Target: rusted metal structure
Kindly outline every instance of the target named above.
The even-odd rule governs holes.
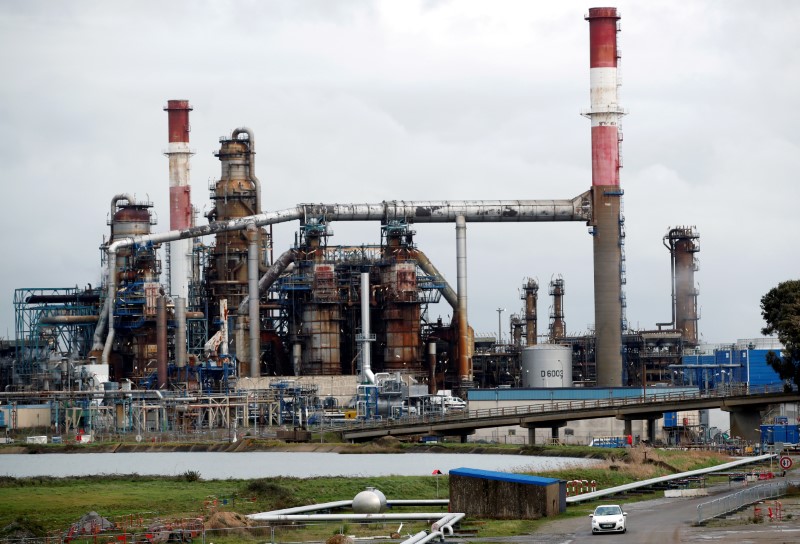
[[[566,336],[566,327],[564,318],[563,303],[563,298],[565,293],[564,282],[563,278],[560,276],[551,280],[549,288],[549,293],[553,300],[553,305],[550,315],[549,334],[551,343],[557,343]]]
[[[594,240],[595,343],[583,353],[596,356],[596,367],[584,375],[602,386],[621,385],[624,377],[622,335],[624,328],[624,239],[619,172],[622,110],[617,102],[618,12],[613,8],[589,9],[591,107],[585,114],[592,122],[592,188],[575,198],[557,200],[389,201],[374,203],[307,203],[276,211],[262,211],[262,187],[256,175],[254,131],[242,126],[219,141],[220,178],[210,186],[213,206],[206,225],[193,225],[189,188],[189,101],[170,100],[165,109],[169,114],[170,231],[151,234],[148,207],[123,194],[112,203],[112,237],[105,246],[109,273],[105,288],[107,303],[99,313],[92,345],[107,365],[114,361],[131,372],[155,357],[155,302],[160,290],[158,244],[170,243],[169,313],[179,306],[177,300],[188,298],[187,319],[170,320],[172,358],[183,368],[184,321],[198,319],[221,332],[215,345],[219,356],[235,356],[240,362],[239,372],[254,377],[269,374],[353,374],[359,346],[355,339],[362,324],[359,317],[361,273],[369,273],[370,329],[376,332],[375,371],[411,371],[460,391],[473,385],[474,335],[468,323],[467,223],[563,221],[588,223]],[[691,275],[697,238],[674,230],[674,236],[665,241],[673,255],[673,322],[688,345],[697,341],[696,293]],[[455,225],[456,289],[451,288],[425,254],[413,245],[413,223],[449,223]],[[336,221],[379,221],[383,232],[381,246],[328,246],[329,226]],[[512,322],[513,346],[537,344],[537,281],[528,279],[523,285],[524,314]],[[300,231],[292,248],[272,264],[270,228],[274,223],[300,221]],[[433,294],[444,297],[453,308],[453,322],[434,326],[425,322],[424,306]],[[554,303],[550,333],[552,341],[566,337],[563,315],[563,279],[551,287]],[[426,366],[422,344],[436,345],[434,364]],[[235,345],[221,339],[230,324],[235,330]],[[203,247],[201,237],[214,237],[213,243]],[[114,339],[117,332],[125,336],[125,342]],[[130,293],[143,294],[132,303]],[[192,283],[200,286],[192,295]]]
[[[417,264],[414,258],[413,237],[414,233],[405,222],[394,221],[382,226],[382,240],[383,265],[381,269],[381,285],[379,301],[382,305],[382,336],[384,371],[408,371],[419,372],[422,368],[420,322],[420,302],[417,283]]]
[[[594,274],[595,324],[597,356],[597,386],[622,386],[622,331],[623,327],[622,260],[622,243],[621,190],[619,172],[621,165],[619,145],[621,140],[620,121],[624,113],[619,104],[617,67],[619,56],[617,37],[620,17],[616,8],[590,8],[586,18],[590,26],[590,85],[591,107],[585,114],[591,121],[592,161],[592,205],[593,211],[590,230],[594,238]]]
[[[256,183],[250,176],[249,162],[251,154],[251,143],[249,139],[240,139],[236,133],[229,138],[220,138],[220,149],[216,154],[221,164],[221,176],[210,189],[214,207],[208,214],[209,224],[223,224],[232,220],[240,220],[257,214],[260,207],[256,197],[259,193]],[[247,263],[248,241],[241,231],[230,231],[226,230],[216,234],[214,247],[211,253],[207,278],[209,296],[213,299],[227,299],[229,308],[237,308],[247,294],[248,278]]]
[[[342,319],[336,265],[333,261],[327,258],[324,248],[329,232],[325,222],[312,221],[305,224],[301,230],[302,240],[301,248],[306,257],[301,264],[301,270],[310,282],[310,295],[301,306],[301,320],[295,321],[302,347],[302,374],[337,375],[342,373],[341,358],[341,325]]]
[[[695,254],[700,252],[699,235],[694,227],[681,226],[670,229],[663,239],[664,244],[670,252],[672,292],[672,315],[674,328],[682,334],[683,342],[690,347],[698,345],[698,336],[697,323],[699,318],[697,307],[698,290],[695,285],[694,274],[698,269],[697,260]]]
[[[538,291],[539,288],[538,283],[535,279],[529,278],[524,283],[522,288],[523,292],[521,296],[525,302],[525,331],[526,345],[530,346],[537,344],[537,313]]]
[[[270,240],[268,233],[249,221],[244,224],[245,233],[235,230],[223,230],[217,233],[215,243],[210,252],[206,281],[206,290],[211,300],[212,318],[219,319],[219,300],[226,299],[229,308],[239,308],[247,294],[257,288],[259,274],[267,271]],[[258,214],[261,210],[261,185],[255,173],[255,142],[252,129],[242,127],[234,130],[231,136],[220,138],[220,149],[216,154],[221,164],[221,177],[211,188],[211,198],[215,206],[208,215],[210,224],[241,220]],[[260,375],[260,326],[258,297],[253,297],[250,302],[246,312],[238,311],[236,329],[239,361],[252,378]],[[240,349],[246,344],[251,347],[247,350]]]
[[[516,314],[512,314],[509,320],[511,332],[512,345],[519,348],[522,344],[522,339],[524,335],[525,327],[526,323],[523,318]]]
[[[109,262],[107,280],[119,286],[115,297],[107,299],[114,303],[108,304],[110,315],[106,345],[110,351],[113,345],[115,356],[112,361],[107,359],[105,348],[103,352],[104,364],[110,364],[110,375],[115,379],[130,376],[142,376],[148,371],[147,363],[157,359],[156,325],[157,303],[162,289],[160,284],[161,262],[158,255],[159,244],[142,243],[127,246],[117,253],[113,262]],[[120,240],[149,235],[155,220],[151,213],[152,203],[139,201],[127,194],[113,196],[111,203],[110,236],[107,246],[112,245]],[[121,331],[117,339],[114,331]]]

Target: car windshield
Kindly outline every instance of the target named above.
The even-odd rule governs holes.
[[[621,515],[621,508],[618,506],[600,506],[595,510],[595,515],[600,516]]]

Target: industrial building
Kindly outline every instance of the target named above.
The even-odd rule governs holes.
[[[76,393],[91,411],[80,393],[99,391],[110,394],[105,419],[127,429],[197,424],[225,426],[238,417],[243,425],[284,423],[286,405],[323,410],[344,407],[353,396],[360,416],[385,415],[394,410],[425,410],[439,390],[450,390],[464,398],[472,389],[677,386],[712,388],[725,383],[775,383],[778,377],[763,363],[766,350],[780,347],[757,339],[727,347],[699,345],[696,274],[700,235],[694,226],[665,226],[664,242],[672,270],[672,318],[647,330],[631,330],[626,317],[623,193],[620,181],[620,121],[625,112],[618,101],[619,15],[615,8],[592,8],[586,18],[590,29],[590,103],[592,182],[587,192],[560,200],[388,201],[377,203],[308,203],[275,212],[262,209],[266,196],[257,175],[255,130],[241,126],[219,140],[220,175],[209,187],[210,210],[202,220],[191,204],[189,118],[192,107],[187,99],[167,101],[170,224],[168,231],[156,231],[151,203],[127,193],[110,196],[108,229],[101,239],[102,286],[21,288],[15,290],[16,338],[5,349],[0,379],[6,393],[52,391]],[[568,333],[563,305],[568,280],[556,275],[550,283],[549,334],[539,339],[537,332],[539,282],[520,269],[522,311],[509,316],[509,343],[476,335],[468,323],[467,224],[477,222],[537,222],[543,221],[585,222],[593,238],[595,330],[577,335]],[[457,278],[444,278],[414,231],[416,223],[451,223],[456,229]],[[197,393],[218,399],[179,418],[115,396],[115,391],[159,392],[141,399],[187,398]],[[380,244],[336,245],[332,225],[338,221],[359,221],[380,232]],[[290,250],[274,255],[272,224],[298,222]],[[454,310],[451,322],[428,320],[427,307],[443,298]]]

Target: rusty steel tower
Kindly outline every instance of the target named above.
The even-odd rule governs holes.
[[[585,114],[591,121],[592,163],[592,193],[593,211],[590,230],[594,238],[594,280],[597,386],[622,386],[622,348],[623,308],[622,279],[623,269],[621,199],[623,192],[620,187],[619,170],[621,166],[619,146],[621,140],[620,121],[625,112],[619,105],[617,68],[619,56],[617,45],[618,22],[620,18],[616,8],[591,8],[586,18],[590,26],[590,85],[591,107]]]
[[[694,274],[699,268],[694,254],[700,251],[699,240],[699,235],[694,227],[676,227],[670,229],[663,239],[664,246],[670,251],[671,263],[672,299],[672,312],[674,328],[681,333],[685,345],[692,347],[696,346],[698,342],[698,317],[697,303],[698,291],[695,286]]]
[[[549,292],[553,300],[553,304],[550,316],[550,323],[549,327],[550,333],[550,343],[556,343],[566,336],[566,328],[563,309],[563,298],[565,293],[564,280],[560,276],[550,281]]]
[[[535,279],[529,278],[523,285],[523,290],[522,297],[525,302],[525,329],[526,345],[531,346],[537,344],[537,315],[538,283]]]

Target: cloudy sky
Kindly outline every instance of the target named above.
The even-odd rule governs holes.
[[[590,128],[579,112],[589,106],[588,25],[582,18],[595,3],[508,1],[136,1],[13,2],[0,0],[0,160],[2,164],[4,256],[0,265],[0,337],[14,337],[14,288],[98,285],[100,254],[111,196],[125,191],[154,202],[159,221],[156,232],[168,229],[167,114],[161,110],[169,99],[189,99],[194,108],[191,119],[193,203],[202,211],[209,210],[208,185],[219,177],[218,138],[243,125],[255,131],[264,210],[278,210],[303,202],[378,202],[383,200],[572,198],[590,187]],[[670,226],[695,225],[700,234],[700,331],[705,342],[729,342],[761,335],[760,297],[778,282],[800,276],[799,228],[800,116],[800,3],[789,0],[758,3],[739,1],[621,1],[622,103],[625,108],[622,183],[625,193],[628,320],[640,330],[670,319],[670,258],[661,241]],[[502,306],[505,335],[509,313],[520,311],[519,287],[527,276],[541,283],[539,334],[547,333],[548,281],[560,274],[566,282],[565,312],[568,331],[577,334],[593,326],[592,241],[583,223],[468,225],[469,319],[478,333],[497,333],[497,308]],[[416,242],[455,285],[455,226],[418,224]],[[332,245],[378,242],[379,225],[337,223]],[[297,223],[275,227],[277,252],[290,246]],[[448,306],[431,307],[431,318],[450,316]]]

